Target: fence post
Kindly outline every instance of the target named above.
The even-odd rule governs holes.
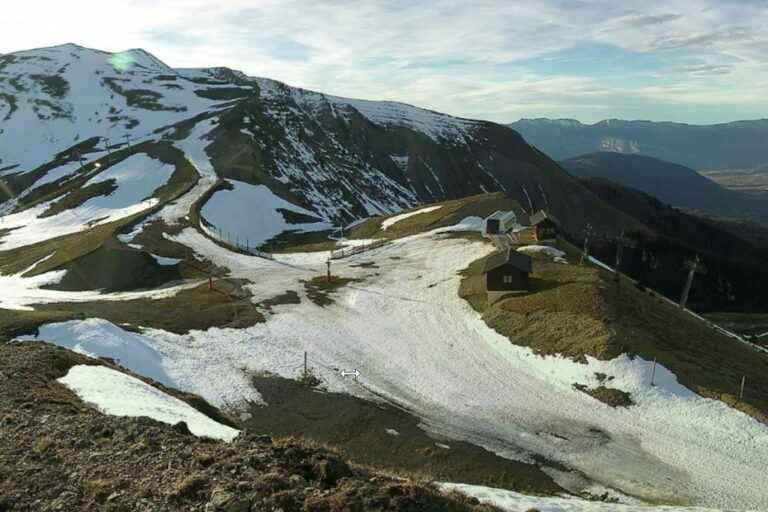
[[[739,399],[739,401],[742,401],[743,399],[745,384],[746,376],[743,376],[741,383]]]

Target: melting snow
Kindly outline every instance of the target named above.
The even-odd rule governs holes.
[[[174,167],[166,164],[142,154],[136,154],[94,176],[84,186],[113,179],[117,187],[110,195],[93,197],[81,205],[52,216],[40,217],[53,203],[45,203],[18,213],[0,217],[0,227],[11,231],[0,239],[0,250],[8,250],[32,244],[53,238],[82,231],[142,212],[155,206],[159,200],[149,197],[156,189],[165,184],[173,173]]]
[[[437,210],[443,206],[431,206],[414,211],[397,215],[384,220],[381,225],[382,229],[386,230],[393,225],[401,221],[416,215],[428,213]]]
[[[71,368],[67,374],[58,381],[74,391],[84,401],[94,405],[105,414],[132,417],[149,417],[161,422],[172,425],[184,421],[192,433],[198,436],[230,441],[239,435],[239,431],[212,420],[186,403],[159,390],[134,377],[103,366],[78,365]]]
[[[234,180],[228,180],[235,189],[217,191],[203,207],[201,213],[204,218],[218,228],[229,234],[232,240],[238,239],[242,242],[254,246],[258,246],[277,235],[287,230],[306,231],[329,230],[332,226],[326,222],[290,224],[278,209],[282,209],[308,216],[316,216],[315,213],[288,202],[278,197],[265,185],[253,185]]]
[[[651,506],[618,504],[595,501],[589,501],[577,498],[557,498],[528,496],[511,491],[475,485],[448,483],[441,483],[440,487],[447,491],[459,491],[484,503],[489,503],[509,512],[521,512],[527,510],[537,510],[541,512],[716,512],[716,509],[708,509],[696,507]]]
[[[160,266],[173,266],[178,264],[183,260],[179,259],[159,256],[154,254],[150,254]]]
[[[204,256],[232,269],[232,276],[250,279],[257,301],[291,289],[299,294],[301,304],[279,306],[266,322],[246,329],[213,329],[181,335],[148,329],[141,336],[163,356],[163,368],[183,390],[194,392],[219,405],[252,399],[256,392],[249,386],[248,373],[266,370],[293,379],[300,374],[304,350],[310,353],[311,365],[328,389],[368,398],[383,397],[418,414],[426,428],[441,438],[469,441],[512,459],[530,460],[528,453],[537,453],[581,471],[592,481],[649,500],[690,500],[694,503],[735,508],[764,508],[768,502],[768,491],[763,484],[768,462],[768,427],[718,401],[702,398],[679,384],[674,375],[661,365],[656,368],[656,386],[650,386],[651,361],[622,356],[611,361],[587,360],[587,365],[559,357],[541,357],[524,347],[517,346],[488,327],[472,308],[457,296],[460,269],[493,250],[486,244],[439,236],[436,232],[395,240],[379,250],[333,263],[335,274],[362,279],[337,291],[334,304],[321,308],[307,299],[300,281],[325,270],[230,254],[188,229],[175,239],[194,246]],[[598,386],[597,371],[614,377],[610,386],[630,393],[636,406],[614,409],[572,388],[573,383]],[[362,373],[357,381],[340,377],[337,368],[357,368]],[[379,267],[375,272],[353,265],[372,260]],[[56,342],[56,336],[43,330],[40,338]],[[461,230],[478,223],[472,219]]]

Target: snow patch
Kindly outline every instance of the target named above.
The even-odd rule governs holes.
[[[198,436],[230,441],[239,435],[239,431],[212,420],[186,403],[159,390],[134,377],[103,366],[77,365],[70,369],[66,375],[58,380],[77,394],[83,401],[94,405],[102,412],[109,415],[131,417],[147,417],[172,425],[184,421],[192,433]]]
[[[160,256],[150,253],[150,254],[160,266],[174,266],[178,264],[182,261],[181,259],[165,257]]]
[[[424,208],[411,212],[400,214],[389,218],[384,220],[381,225],[382,230],[386,230],[393,225],[401,221],[416,215],[428,213],[439,209],[443,206],[433,206]]]
[[[716,512],[716,509],[709,509],[696,507],[653,506],[631,505],[593,501],[589,501],[577,498],[557,498],[529,496],[506,490],[474,485],[451,483],[440,483],[439,486],[446,491],[459,491],[484,503],[489,503],[509,512],[519,512],[527,510],[537,510],[541,512]]]
[[[517,251],[528,254],[543,254],[552,258],[556,263],[568,263],[565,257],[566,253],[553,247],[541,245],[530,245],[526,246],[518,247]]]
[[[230,190],[218,190],[203,207],[201,213],[206,220],[229,235],[233,240],[237,239],[252,246],[258,246],[284,231],[291,230],[304,232],[330,229],[332,227],[327,221],[302,224],[290,224],[278,209],[288,210],[295,213],[316,217],[315,213],[293,204],[278,197],[265,185],[254,185],[234,180],[228,180],[234,188]]]

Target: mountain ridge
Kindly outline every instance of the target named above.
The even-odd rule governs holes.
[[[768,118],[736,121],[706,125],[638,120],[607,119],[591,124],[585,124],[572,120],[553,120],[545,118],[523,119],[507,125],[518,131],[532,144],[538,147],[555,159],[560,160],[598,151],[609,151],[650,156],[689,167],[697,170],[759,167],[768,163]]]
[[[620,228],[610,220],[615,213],[543,154],[534,151],[514,130],[492,122],[459,118],[397,102],[380,102],[345,98],[297,88],[270,79],[246,77],[242,72],[225,68],[198,68],[158,71],[154,57],[148,64],[112,61],[122,55],[68,45],[4,55],[0,65],[0,130],[15,137],[5,137],[7,144],[0,143],[2,177],[17,196],[29,188],[29,173],[45,166],[56,168],[48,156],[58,154],[72,165],[78,152],[89,151],[95,156],[129,144],[169,137],[197,119],[211,119],[203,150],[219,178],[240,180],[253,185],[266,184],[275,194],[334,222],[348,222],[371,215],[386,214],[419,204],[484,192],[505,191],[530,208],[543,208],[551,198],[552,209],[587,204],[599,211],[603,230],[617,232]],[[578,214],[567,219],[568,229],[576,232],[586,224],[586,217]],[[72,149],[88,138],[96,138],[90,148]],[[46,87],[51,80],[61,85],[56,91]],[[41,130],[25,130],[30,126],[40,126]]]

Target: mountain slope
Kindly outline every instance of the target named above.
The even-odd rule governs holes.
[[[667,122],[629,121],[615,119],[605,120],[588,126],[575,120],[523,119],[508,125],[519,132],[531,143],[552,157],[559,160],[599,151],[646,155],[687,166],[697,170],[739,168],[752,168],[768,163],[768,119],[708,125],[694,125]]]
[[[768,204],[757,198],[724,188],[689,168],[650,157],[640,155],[605,152],[598,152],[579,156],[561,161],[561,165],[572,174],[581,177],[605,178],[647,193],[672,206],[716,215],[758,218],[768,215]]]
[[[3,108],[0,185],[5,200],[0,211],[18,213],[37,206],[29,215],[48,214],[57,225],[64,214],[95,197],[114,198],[121,185],[98,179],[100,187],[90,187],[95,177],[117,163],[114,151],[149,154],[172,151],[178,167],[192,164],[200,180],[188,203],[223,195],[212,188],[225,179],[224,188],[244,189],[236,182],[264,187],[276,197],[267,202],[273,205],[291,203],[295,208],[277,208],[289,230],[302,231],[318,221],[337,223],[398,211],[418,204],[491,191],[503,191],[529,209],[548,208],[564,220],[567,231],[579,232],[588,221],[604,232],[614,232],[637,223],[608,206],[510,128],[492,123],[461,119],[398,103],[347,99],[295,88],[268,79],[252,78],[225,68],[173,70],[142,50],[112,54],[70,45],[4,55],[0,74]],[[247,217],[248,201],[232,202],[231,215]],[[272,232],[246,235],[257,240],[269,240],[280,233]],[[165,206],[162,201],[142,208]],[[243,233],[228,233],[235,238],[247,236]]]
[[[657,503],[763,507],[768,500],[763,486],[766,446],[749,442],[763,437],[764,425],[720,401],[709,400],[682,386],[672,370],[659,366],[655,386],[647,380],[652,363],[646,358],[574,361],[560,355],[540,356],[491,329],[457,293],[463,270],[495,249],[478,234],[482,217],[501,207],[549,208],[573,237],[590,222],[599,234],[610,238],[622,229],[648,234],[648,226],[610,205],[508,127],[446,116],[401,104],[342,99],[219,68],[169,71],[153,60],[125,68],[127,58],[79,48],[46,59],[112,61],[103,72],[114,73],[124,95],[98,90],[103,99],[124,104],[138,95],[146,100],[129,106],[138,123],[121,127],[131,137],[117,147],[102,145],[100,124],[61,119],[56,140],[45,147],[44,120],[28,109],[29,137],[51,152],[25,164],[22,150],[2,175],[8,192],[0,237],[0,337],[14,339],[22,335],[116,359],[133,371],[155,375],[168,385],[254,416],[269,410],[258,384],[276,375],[410,413],[421,433],[418,448],[407,453],[424,467],[432,460],[456,460],[460,442],[489,452],[483,459],[504,457],[537,478],[538,492],[607,493]],[[593,387],[599,374],[615,376],[612,387],[631,395],[637,408],[613,409],[573,386]],[[264,247],[306,234],[317,251],[268,254],[252,252],[253,237]],[[153,94],[124,92],[162,87],[169,77],[196,99],[186,103]],[[376,423],[379,446],[414,447],[391,425]],[[353,240],[329,240],[327,226],[371,216],[380,215],[344,230]],[[92,73],[71,82],[63,100],[102,81]],[[499,475],[499,486],[522,491],[528,480],[514,473]],[[537,276],[537,283],[555,295],[572,285]],[[332,261],[330,249],[359,246],[368,251]],[[370,418],[353,414],[343,419],[362,429]],[[742,341],[716,336],[725,352]],[[158,105],[166,105],[167,125],[153,117]],[[451,202],[444,200],[486,190],[498,192]],[[756,379],[747,392],[763,394],[763,381]],[[40,87],[16,102],[46,94]],[[13,136],[22,140],[19,126],[9,123]],[[148,178],[138,186],[132,178],[144,172]],[[296,414],[297,421],[313,421],[312,415]],[[613,282],[606,273],[599,278],[607,287]],[[577,268],[576,250],[566,260]],[[739,475],[739,486],[722,475]],[[74,108],[78,121],[89,112]],[[576,296],[571,309],[585,307]],[[22,81],[27,71],[8,75]],[[726,374],[726,388],[738,368]],[[419,203],[442,200],[424,209]],[[658,313],[659,322],[675,318]]]

